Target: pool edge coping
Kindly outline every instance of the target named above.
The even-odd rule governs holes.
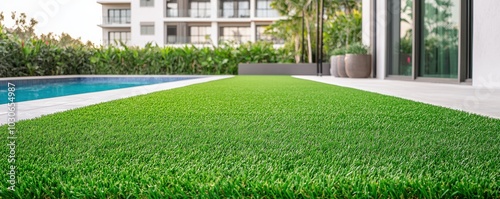
[[[203,83],[234,77],[234,75],[69,75],[67,76],[46,76],[21,78],[0,78],[0,80],[13,80],[36,79],[70,78],[85,77],[199,77],[199,78],[170,82],[148,85],[125,88],[87,93],[58,97],[35,100],[27,101],[16,103],[16,121],[20,121],[37,118],[47,115],[83,107],[125,98],[161,91],[174,89],[191,85]],[[8,109],[7,104],[2,104],[0,111],[0,125],[4,125],[8,123],[7,119]]]

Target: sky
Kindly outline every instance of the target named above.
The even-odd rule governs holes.
[[[18,15],[23,12],[27,14],[28,19],[32,18],[36,19],[39,23],[35,28],[35,30],[38,35],[52,32],[59,36],[62,32],[70,34],[74,38],[81,38],[83,42],[90,41],[100,45],[102,38],[102,33],[101,28],[97,26],[102,20],[102,8],[100,4],[96,3],[96,0],[3,0],[0,4],[0,12],[3,12],[5,17],[5,27],[11,27],[15,23],[11,19],[11,14],[14,10]]]

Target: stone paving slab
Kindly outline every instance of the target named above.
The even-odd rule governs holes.
[[[383,94],[434,105],[486,116],[488,117],[500,119],[500,89],[492,87],[474,87],[470,85],[460,84],[452,84],[434,83],[407,81],[368,79],[361,79],[339,78],[328,76],[319,77],[317,76],[295,76],[293,77],[329,84]]]

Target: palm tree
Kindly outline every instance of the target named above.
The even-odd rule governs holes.
[[[300,47],[300,36],[301,32],[299,28],[303,18],[306,25],[305,31],[307,36],[307,39],[308,62],[312,64],[312,50],[311,31],[311,27],[310,22],[314,17],[312,11],[311,13],[311,8],[312,0],[277,0],[273,2],[272,7],[278,11],[282,16],[288,16],[288,20],[291,21],[287,23],[275,22],[276,24],[274,26],[275,28],[281,25],[290,25],[294,26],[289,29],[299,30],[294,32],[293,40],[296,44],[294,45]],[[297,53],[299,49],[295,48]]]
[[[301,44],[300,39],[301,35],[298,33],[301,33],[300,24],[299,25],[300,19],[293,19],[293,16],[291,19],[281,20],[277,21],[269,26],[269,27],[266,31],[266,33],[270,34],[276,37],[277,38],[291,38],[291,42],[286,43],[285,45],[292,43],[294,47],[295,56],[294,56],[296,64],[297,63],[299,63],[301,59],[300,58],[300,54],[297,52],[300,52]]]

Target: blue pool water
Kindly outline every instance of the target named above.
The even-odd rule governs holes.
[[[66,78],[44,79],[12,80],[10,81],[0,80],[0,104],[5,104],[9,102],[8,97],[8,82],[9,82],[15,85],[15,102],[20,102],[32,100],[41,99],[64,96],[78,94],[132,87],[184,80],[198,78],[196,77],[79,77],[75,78]]]

